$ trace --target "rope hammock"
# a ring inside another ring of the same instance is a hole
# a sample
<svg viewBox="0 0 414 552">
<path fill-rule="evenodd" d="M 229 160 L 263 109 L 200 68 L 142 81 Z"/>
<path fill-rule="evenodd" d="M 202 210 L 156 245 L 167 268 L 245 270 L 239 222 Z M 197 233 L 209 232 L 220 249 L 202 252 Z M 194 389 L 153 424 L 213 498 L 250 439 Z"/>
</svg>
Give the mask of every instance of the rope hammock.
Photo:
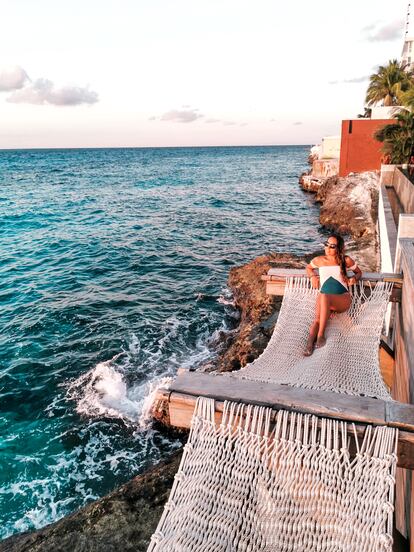
<svg viewBox="0 0 414 552">
<path fill-rule="evenodd" d="M 220 426 L 215 423 L 214 399 L 199 398 L 192 421 L 190 436 L 165 509 L 147 552 L 291 552 L 322 551 L 351 552 L 392 551 L 392 527 L 396 458 L 397 430 L 385 427 L 367 428 L 363 442 L 359 444 L 356 436 L 349 438 L 347 434 L 353 430 L 352 424 L 282 410 L 274 414 L 270 408 L 226 402 Z"/>
<path fill-rule="evenodd" d="M 378 352 L 383 323 L 392 287 L 390 283 L 379 282 L 370 288 L 368 297 L 361 282 L 353 287 L 351 307 L 344 313 L 336 314 L 329 320 L 325 334 L 328 341 L 324 347 L 315 350 L 312 356 L 304 357 L 304 352 L 309 333 L 310 326 L 314 319 L 315 307 L 318 290 L 312 289 L 308 278 L 291 278 L 287 280 L 283 301 L 275 329 L 267 347 L 260 357 L 239 371 L 231 373 L 228 377 L 236 377 L 265 382 L 269 382 L 356 395 L 363 395 L 391 401 L 391 396 L 383 380 L 380 369 Z"/>
<path fill-rule="evenodd" d="M 221 424 L 215 423 L 215 404 L 213 399 L 199 397 L 193 417 L 190 434 L 170 496 L 147 552 L 351 552 L 392 551 L 392 528 L 398 430 L 392 428 L 367 426 L 362 443 L 358 441 L 354 425 L 346 422 L 280 410 L 276 413 L 269 408 L 225 402 Z M 336 315 L 329 321 L 326 333 L 327 343 L 310 357 L 303 356 L 310 326 L 313 320 L 317 293 L 305 278 L 288 279 L 280 313 L 272 338 L 261 356 L 243 369 L 227 376 L 372 397 L 392 400 L 380 374 L 378 355 L 380 335 L 391 289 L 391 284 L 377 283 L 366 296 L 363 285 L 354 286 L 351 308 L 345 313 Z"/>
</svg>

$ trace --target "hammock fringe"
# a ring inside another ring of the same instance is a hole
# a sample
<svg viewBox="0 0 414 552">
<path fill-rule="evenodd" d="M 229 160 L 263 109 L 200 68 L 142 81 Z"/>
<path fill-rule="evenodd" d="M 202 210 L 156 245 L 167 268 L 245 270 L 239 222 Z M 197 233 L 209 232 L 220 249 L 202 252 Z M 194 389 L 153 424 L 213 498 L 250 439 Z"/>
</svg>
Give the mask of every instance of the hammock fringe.
<svg viewBox="0 0 414 552">
<path fill-rule="evenodd" d="M 366 550 L 392 551 L 393 508 L 398 430 L 383 426 L 374 428 L 368 425 L 362 443 L 358 442 L 354 424 L 292 412 L 230 402 L 225 402 L 221 422 L 216 424 L 214 417 L 214 399 L 199 397 L 194 415 L 190 436 L 165 509 L 147 552 L 253 551 L 258 552 L 336 550 L 346 552 Z"/>
</svg>

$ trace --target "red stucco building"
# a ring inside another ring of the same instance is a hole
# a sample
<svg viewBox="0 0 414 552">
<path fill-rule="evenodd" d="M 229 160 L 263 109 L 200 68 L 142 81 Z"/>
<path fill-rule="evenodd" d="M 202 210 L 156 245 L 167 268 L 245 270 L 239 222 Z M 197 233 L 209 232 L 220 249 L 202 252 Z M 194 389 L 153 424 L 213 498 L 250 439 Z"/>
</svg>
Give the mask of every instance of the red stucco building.
<svg viewBox="0 0 414 552">
<path fill-rule="evenodd" d="M 383 155 L 381 148 L 382 144 L 373 138 L 373 134 L 381 127 L 388 124 L 394 123 L 395 119 L 357 119 L 342 121 L 341 141 L 339 171 L 339 176 L 346 176 L 352 172 L 362 172 L 372 170 L 379 170 L 381 167 L 381 159 Z"/>
</svg>

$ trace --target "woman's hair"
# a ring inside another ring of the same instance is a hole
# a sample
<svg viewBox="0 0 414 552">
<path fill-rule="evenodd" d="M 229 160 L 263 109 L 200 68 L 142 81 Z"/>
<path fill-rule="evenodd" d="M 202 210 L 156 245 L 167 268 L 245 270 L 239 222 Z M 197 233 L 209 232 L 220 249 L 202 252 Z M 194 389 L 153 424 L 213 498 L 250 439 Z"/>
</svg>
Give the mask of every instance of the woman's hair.
<svg viewBox="0 0 414 552">
<path fill-rule="evenodd" d="M 342 276 L 346 279 L 347 277 L 347 270 L 345 256 L 345 245 L 343 237 L 336 233 L 331 233 L 327 239 L 331 238 L 335 238 L 337 242 L 336 255 L 336 260 L 340 267 Z"/>
</svg>

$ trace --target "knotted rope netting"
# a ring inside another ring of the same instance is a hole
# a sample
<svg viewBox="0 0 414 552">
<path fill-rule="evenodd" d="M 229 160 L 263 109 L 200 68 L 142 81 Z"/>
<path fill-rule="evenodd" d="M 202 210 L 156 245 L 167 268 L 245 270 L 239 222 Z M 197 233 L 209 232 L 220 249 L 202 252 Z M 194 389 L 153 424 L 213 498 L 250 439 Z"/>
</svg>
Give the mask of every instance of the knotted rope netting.
<svg viewBox="0 0 414 552">
<path fill-rule="evenodd" d="M 270 408 L 226 402 L 220 425 L 215 422 L 215 405 L 213 399 L 199 398 L 192 422 L 190 436 L 164 512 L 148 548 L 148 552 L 300 552 L 310 551 L 363 552 L 391 552 L 394 490 L 396 461 L 397 430 L 384 427 L 367 427 L 362 444 L 358 441 L 352 424 L 308 415 L 281 411 L 274 413 Z"/>
</svg>

